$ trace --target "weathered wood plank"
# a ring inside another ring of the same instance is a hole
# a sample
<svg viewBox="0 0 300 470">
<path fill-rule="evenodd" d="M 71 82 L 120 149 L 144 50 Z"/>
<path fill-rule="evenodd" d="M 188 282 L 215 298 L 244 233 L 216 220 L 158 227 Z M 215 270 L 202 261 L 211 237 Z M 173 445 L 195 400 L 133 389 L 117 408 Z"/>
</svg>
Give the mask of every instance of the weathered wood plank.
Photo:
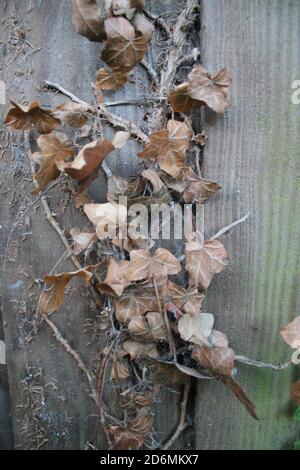
<svg viewBox="0 0 300 470">
<path fill-rule="evenodd" d="M 17 448 L 53 448 L 75 449 L 84 448 L 87 442 L 93 440 L 95 424 L 95 405 L 88 395 L 89 391 L 85 378 L 71 359 L 57 343 L 45 324 L 41 325 L 30 343 L 25 338 L 32 333 L 32 323 L 40 290 L 38 279 L 50 270 L 63 253 L 63 245 L 44 217 L 42 206 L 38 205 L 37 211 L 30 211 L 14 235 L 9 253 L 14 255 L 14 261 L 7 263 L 5 270 L 1 272 L 1 284 L 0 293 L 2 297 L 10 388 L 13 414 L 14 440 Z M 0 79 L 4 80 L 7 86 L 7 97 L 17 101 L 38 100 L 44 105 L 54 105 L 66 101 L 63 97 L 41 89 L 44 80 L 56 81 L 86 101 L 93 100 L 90 86 L 100 65 L 100 46 L 90 42 L 75 33 L 71 20 L 71 2 L 50 0 L 26 2 L 18 0 L 14 2 L 0 2 L 0 17 L 5 20 L 1 33 L 0 55 L 1 59 Z M 30 194 L 32 187 L 29 162 L 25 154 L 21 135 L 15 132 L 8 136 L 8 141 L 16 145 L 7 149 L 0 160 L 1 182 L 0 229 L 0 243 L 2 256 L 11 229 L 20 214 L 34 198 Z M 93 331 L 84 329 L 85 320 L 94 320 L 96 309 L 89 299 L 87 288 L 78 282 L 68 292 L 64 306 L 53 318 L 72 346 L 78 351 L 89 366 L 94 368 L 99 342 L 89 345 Z M 86 222 L 79 212 L 67 207 L 67 193 L 60 187 L 49 193 L 49 202 L 57 220 L 67 233 L 75 225 L 84 226 Z M 158 415 L 156 425 L 159 441 L 164 440 L 176 425 L 179 395 L 165 390 L 162 404 L 158 404 Z M 137 172 L 138 160 L 135 153 L 140 149 L 137 143 L 131 142 L 117 154 L 108 157 L 108 164 L 116 175 L 128 176 Z M 114 100 L 127 98 L 134 99 L 147 92 L 145 72 L 142 67 L 137 67 L 133 82 L 112 96 Z M 114 108 L 114 112 L 134 122 L 142 122 L 147 109 L 146 105 L 141 107 L 131 106 Z M 171 2 L 148 1 L 149 8 L 154 14 L 171 9 L 174 16 L 183 4 L 182 0 Z M 90 195 L 98 202 L 105 202 L 106 182 L 104 175 L 92 184 Z M 32 47 L 24 42 L 21 35 L 19 41 L 15 39 L 16 29 L 23 30 Z M 71 261 L 63 261 L 60 265 L 58 271 L 74 269 Z M 105 436 L 100 436 L 99 448 L 106 448 Z M 152 62 L 156 56 L 154 49 L 148 56 Z M 105 127 L 105 134 L 109 137 L 113 132 Z M 112 388 L 109 384 L 109 397 Z M 5 148 L 5 139 L 1 142 Z"/>
<path fill-rule="evenodd" d="M 246 223 L 221 238 L 232 257 L 229 270 L 218 277 L 210 289 L 206 308 L 216 314 L 218 329 L 225 330 L 235 351 L 257 359 L 276 361 L 289 358 L 290 352 L 278 336 L 279 328 L 299 313 L 300 295 L 297 279 L 299 275 L 299 258 L 298 254 L 300 227 L 299 192 L 299 157 L 300 107 L 291 103 L 292 81 L 300 77 L 300 5 L 298 1 L 238 0 L 202 0 L 202 56 L 204 64 L 211 73 L 226 65 L 231 71 L 234 80 L 231 95 L 232 106 L 222 119 L 206 112 L 205 125 L 210 137 L 204 151 L 203 176 L 221 182 L 223 192 L 206 205 L 206 225 L 208 236 L 250 210 L 252 216 Z M 273 449 L 290 448 L 297 434 L 291 418 L 292 407 L 289 397 L 289 388 L 293 375 L 292 370 L 281 373 L 252 369 L 246 366 L 238 366 L 238 376 L 257 405 L 260 421 L 256 422 L 250 418 L 240 404 L 219 384 L 199 384 L 197 403 L 197 449 Z"/>
</svg>

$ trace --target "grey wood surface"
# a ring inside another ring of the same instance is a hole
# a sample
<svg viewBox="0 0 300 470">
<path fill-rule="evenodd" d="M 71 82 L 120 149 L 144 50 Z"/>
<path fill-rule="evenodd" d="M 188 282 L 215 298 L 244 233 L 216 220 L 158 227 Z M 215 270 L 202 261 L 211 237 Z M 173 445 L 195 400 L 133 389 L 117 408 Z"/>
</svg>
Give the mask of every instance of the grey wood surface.
<svg viewBox="0 0 300 470">
<path fill-rule="evenodd" d="M 206 205 L 206 225 L 208 236 L 251 210 L 251 217 L 245 223 L 221 238 L 231 255 L 231 266 L 214 281 L 208 296 L 207 310 L 216 314 L 218 327 L 226 332 L 235 351 L 253 358 L 275 362 L 290 359 L 290 350 L 279 337 L 279 328 L 299 314 L 300 301 L 299 278 L 300 211 L 299 206 L 300 146 L 300 107 L 291 103 L 292 82 L 300 77 L 300 3 L 296 0 L 202 0 L 201 41 L 202 60 L 208 70 L 214 72 L 224 66 L 230 69 L 233 79 L 231 96 L 232 106 L 222 119 L 206 112 L 205 123 L 209 136 L 204 152 L 203 173 L 205 177 L 215 179 L 222 185 L 223 191 Z M 250 418 L 240 404 L 219 384 L 198 384 L 196 448 L 205 449 L 274 449 L 291 448 L 299 430 L 291 420 L 293 407 L 289 398 L 289 389 L 292 378 L 299 375 L 299 368 L 281 373 L 255 369 L 238 365 L 238 378 L 256 404 L 260 421 L 256 422 Z"/>
</svg>

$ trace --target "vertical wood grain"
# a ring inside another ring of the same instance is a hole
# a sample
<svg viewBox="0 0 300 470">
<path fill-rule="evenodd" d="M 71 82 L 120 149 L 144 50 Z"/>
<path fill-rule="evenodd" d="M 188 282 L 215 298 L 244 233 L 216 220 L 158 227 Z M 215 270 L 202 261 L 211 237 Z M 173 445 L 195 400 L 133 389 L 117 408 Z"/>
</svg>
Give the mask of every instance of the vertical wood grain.
<svg viewBox="0 0 300 470">
<path fill-rule="evenodd" d="M 300 3 L 295 0 L 202 0 L 201 35 L 203 65 L 212 73 L 225 66 L 230 69 L 234 83 L 230 95 L 232 105 L 222 118 L 209 112 L 205 112 L 205 124 L 209 137 L 204 153 L 203 170 L 204 177 L 216 180 L 222 185 L 223 191 L 206 205 L 206 227 L 208 236 L 251 210 L 251 216 L 247 222 L 221 237 L 231 256 L 231 262 L 228 270 L 217 277 L 210 288 L 206 308 L 216 314 L 218 328 L 226 332 L 235 351 L 256 359 L 276 362 L 289 359 L 291 353 L 279 337 L 279 328 L 299 314 L 300 300 L 299 277 L 300 211 L 299 207 L 300 147 L 300 107 L 291 103 L 292 81 L 300 78 Z M 297 435 L 296 428 L 291 419 L 292 407 L 289 397 L 289 387 L 297 370 L 280 373 L 260 370 L 238 365 L 238 378 L 256 404 L 260 421 L 254 421 L 222 385 L 217 383 L 198 385 L 197 408 L 197 449 L 274 449 L 291 448 Z"/>
</svg>

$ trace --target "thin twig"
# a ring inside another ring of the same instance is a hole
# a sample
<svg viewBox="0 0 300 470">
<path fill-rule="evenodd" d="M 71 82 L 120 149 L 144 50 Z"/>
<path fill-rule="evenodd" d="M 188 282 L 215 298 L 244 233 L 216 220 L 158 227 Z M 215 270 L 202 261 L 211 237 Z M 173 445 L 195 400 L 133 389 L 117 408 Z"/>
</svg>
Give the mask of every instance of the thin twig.
<svg viewBox="0 0 300 470">
<path fill-rule="evenodd" d="M 147 135 L 142 132 L 136 125 L 120 117 L 109 112 L 109 110 L 105 108 L 105 105 L 99 103 L 98 111 L 88 103 L 82 100 L 64 88 L 60 85 L 49 81 L 44 81 L 45 85 L 53 90 L 59 91 L 59 92 L 68 97 L 77 103 L 82 104 L 88 108 L 93 114 L 97 114 L 108 123 L 113 127 L 117 127 L 128 132 L 135 138 L 144 143 L 148 141 Z"/>
<path fill-rule="evenodd" d="M 161 450 L 166 450 L 170 448 L 174 444 L 181 434 L 186 428 L 188 424 L 186 420 L 188 399 L 191 386 L 191 379 L 189 379 L 185 382 L 183 391 L 182 400 L 180 406 L 180 418 L 176 429 L 174 433 L 168 441 L 162 446 Z"/>
<path fill-rule="evenodd" d="M 117 101 L 105 102 L 104 105 L 106 107 L 112 107 L 117 106 L 130 105 L 143 106 L 149 104 L 153 104 L 153 103 L 165 101 L 165 97 L 152 97 L 154 98 L 148 97 L 147 97 L 136 99 L 121 100 Z"/>
<path fill-rule="evenodd" d="M 91 395 L 97 405 L 97 397 L 96 390 L 94 386 L 94 381 L 92 376 L 90 372 L 86 366 L 78 353 L 72 348 L 64 337 L 63 337 L 58 328 L 45 314 L 44 316 L 44 320 L 48 325 L 51 329 L 54 335 L 57 340 L 63 347 L 74 359 L 79 367 L 85 375 L 89 383 L 91 391 Z"/>
<path fill-rule="evenodd" d="M 212 237 L 209 239 L 212 241 L 217 239 L 221 236 L 229 231 L 234 227 L 242 223 L 248 219 L 250 215 L 250 213 L 249 211 L 246 215 L 223 228 Z"/>
<path fill-rule="evenodd" d="M 89 110 L 93 112 L 95 111 L 93 107 L 88 103 L 82 100 L 75 95 L 64 88 L 60 85 L 56 83 L 52 82 L 45 80 L 47 81 L 44 81 L 46 87 L 59 92 L 64 95 L 68 97 L 73 101 L 79 104 L 81 104 L 88 108 Z"/>
<path fill-rule="evenodd" d="M 235 358 L 237 362 L 247 364 L 247 365 L 256 367 L 261 368 L 271 369 L 277 371 L 281 371 L 291 366 L 292 362 L 291 360 L 281 364 L 277 364 L 267 363 L 259 361 L 254 360 L 242 355 L 236 355 Z"/>
</svg>

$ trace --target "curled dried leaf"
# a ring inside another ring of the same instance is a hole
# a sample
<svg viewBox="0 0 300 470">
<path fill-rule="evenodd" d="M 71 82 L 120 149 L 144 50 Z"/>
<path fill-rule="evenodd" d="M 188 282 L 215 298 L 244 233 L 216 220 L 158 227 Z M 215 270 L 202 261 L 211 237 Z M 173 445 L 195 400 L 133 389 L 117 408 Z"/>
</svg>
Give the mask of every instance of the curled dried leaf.
<svg viewBox="0 0 300 470">
<path fill-rule="evenodd" d="M 137 31 L 141 33 L 148 41 L 150 41 L 154 32 L 154 28 L 155 29 L 153 25 L 145 15 L 141 12 L 137 12 L 134 17 L 132 22 L 136 30 Z"/>
<path fill-rule="evenodd" d="M 191 241 L 186 244 L 186 260 L 185 267 L 189 274 L 189 283 L 193 286 L 199 286 L 204 289 L 208 288 L 214 275 L 223 271 L 229 263 L 228 254 L 223 245 L 217 240 L 209 241 L 211 240 L 201 243 Z"/>
<path fill-rule="evenodd" d="M 157 348 L 155 343 L 143 343 L 136 341 L 132 340 L 128 340 L 123 343 L 122 344 L 122 350 L 127 354 L 129 354 L 131 359 L 136 361 L 142 357 L 147 357 L 154 358 L 158 357 L 158 353 Z"/>
<path fill-rule="evenodd" d="M 101 11 L 97 4 L 97 0 L 72 0 L 73 17 L 73 21 L 75 28 L 76 32 L 77 32 L 91 41 L 97 42 L 101 42 L 106 38 L 103 19 L 101 15 Z"/>
<path fill-rule="evenodd" d="M 281 328 L 280 334 L 284 341 L 291 347 L 296 349 L 300 348 L 300 316 L 298 316 L 291 322 L 285 326 Z"/>
<path fill-rule="evenodd" d="M 56 107 L 53 111 L 53 116 L 60 120 L 61 122 L 70 126 L 74 128 L 82 128 L 86 123 L 88 119 L 88 115 L 87 113 L 88 109 L 87 106 L 70 101 L 62 104 Z"/>
<path fill-rule="evenodd" d="M 110 376 L 112 380 L 124 380 L 130 377 L 130 369 L 128 363 L 125 359 L 119 358 L 115 358 L 117 359 L 113 361 L 111 372 L 111 376 Z"/>
<path fill-rule="evenodd" d="M 103 283 L 98 284 L 97 286 L 100 291 L 108 295 L 114 295 L 121 296 L 124 290 L 130 285 L 130 281 L 127 280 L 125 276 L 126 271 L 129 265 L 129 261 L 124 260 L 118 261 L 115 258 L 111 257 L 109 263 L 105 279 L 104 279 Z"/>
<path fill-rule="evenodd" d="M 67 161 L 74 153 L 74 148 L 65 138 L 60 140 L 58 137 L 53 134 L 45 134 L 47 135 L 42 135 L 37 139 L 37 143 L 40 149 L 40 153 L 34 153 L 32 156 L 33 160 L 37 162 L 40 166 L 39 171 L 33 175 L 38 184 L 38 188 L 33 191 L 34 194 L 46 188 L 47 184 L 59 177 L 60 172 L 57 166 L 57 163 Z"/>
<path fill-rule="evenodd" d="M 109 141 L 105 139 L 101 140 L 96 140 L 85 145 L 73 161 L 69 163 L 66 163 L 62 161 L 57 163 L 58 169 L 68 174 L 73 178 L 81 182 L 87 178 L 96 171 L 101 164 L 105 158 L 114 148 L 113 144 Z"/>
<path fill-rule="evenodd" d="M 219 114 L 223 114 L 226 109 L 230 104 L 227 97 L 228 91 L 231 84 L 231 79 L 226 68 L 222 69 L 213 75 L 209 74 L 202 65 L 195 65 L 188 76 L 188 81 L 178 86 L 169 94 L 168 99 L 172 107 L 175 112 L 187 112 L 194 108 L 205 104 Z"/>
<path fill-rule="evenodd" d="M 209 338 L 212 332 L 214 321 L 214 316 L 209 313 L 199 313 L 195 315 L 186 314 L 181 317 L 178 322 L 178 330 L 183 340 L 202 346 L 210 346 Z"/>
<path fill-rule="evenodd" d="M 208 370 L 216 374 L 219 374 L 227 376 L 231 376 L 234 365 L 235 355 L 232 349 L 225 347 L 216 347 L 198 346 L 194 346 L 192 354 L 192 358 L 198 362 L 203 368 Z"/>
<path fill-rule="evenodd" d="M 113 438 L 114 443 L 111 450 L 133 450 L 141 448 L 145 441 L 148 435 L 153 424 L 153 416 L 149 412 L 148 408 L 141 408 L 138 412 L 135 418 L 129 421 L 127 427 L 122 427 L 114 425 L 108 427 L 107 430 Z"/>
<path fill-rule="evenodd" d="M 117 230 L 124 230 L 127 225 L 127 209 L 125 205 L 112 203 L 96 204 L 84 204 L 84 211 L 87 216 L 92 223 L 96 226 L 96 232 L 99 239 L 104 239 L 109 238 L 114 239 L 117 235 Z"/>
<path fill-rule="evenodd" d="M 38 102 L 33 102 L 28 105 L 24 106 L 11 101 L 12 107 L 8 112 L 4 120 L 4 124 L 15 129 L 24 131 L 27 130 L 35 130 L 41 134 L 46 134 L 51 133 L 55 129 L 61 124 L 60 120 L 54 117 L 51 110 L 41 109 Z"/>
<path fill-rule="evenodd" d="M 186 124 L 175 120 L 169 120 L 166 129 L 150 134 L 149 141 L 144 150 L 138 154 L 139 157 L 144 159 L 155 158 L 158 162 L 161 169 L 172 176 L 176 178 L 180 176 L 181 171 L 185 164 L 185 155 L 190 143 L 190 140 L 192 136 L 192 131 Z"/>
<path fill-rule="evenodd" d="M 73 272 L 65 272 L 60 274 L 52 275 L 47 275 L 43 278 L 46 284 L 46 287 L 41 296 L 39 302 L 39 313 L 49 315 L 53 313 L 59 309 L 63 303 L 64 299 L 64 294 L 65 288 L 70 281 L 75 277 L 83 278 L 86 282 L 90 282 L 92 275 L 91 271 L 95 269 L 99 265 L 93 265 L 77 271 Z"/>
</svg>

